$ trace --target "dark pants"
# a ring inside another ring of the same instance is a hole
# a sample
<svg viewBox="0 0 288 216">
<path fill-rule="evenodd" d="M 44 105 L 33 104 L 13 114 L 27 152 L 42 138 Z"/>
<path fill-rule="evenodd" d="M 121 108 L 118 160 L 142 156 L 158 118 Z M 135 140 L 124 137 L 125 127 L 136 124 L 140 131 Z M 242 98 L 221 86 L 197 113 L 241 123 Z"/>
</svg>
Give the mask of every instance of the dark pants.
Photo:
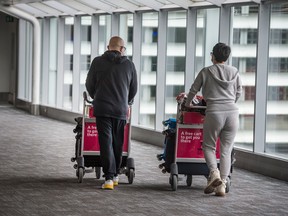
<svg viewBox="0 0 288 216">
<path fill-rule="evenodd" d="M 121 165 L 122 157 L 122 152 L 124 137 L 124 128 L 127 120 L 122 120 L 113 118 L 105 117 L 96 117 L 96 123 L 98 134 L 100 149 L 100 157 L 103 170 L 105 176 L 105 180 L 113 179 L 113 175 L 114 176 L 119 173 Z"/>
</svg>

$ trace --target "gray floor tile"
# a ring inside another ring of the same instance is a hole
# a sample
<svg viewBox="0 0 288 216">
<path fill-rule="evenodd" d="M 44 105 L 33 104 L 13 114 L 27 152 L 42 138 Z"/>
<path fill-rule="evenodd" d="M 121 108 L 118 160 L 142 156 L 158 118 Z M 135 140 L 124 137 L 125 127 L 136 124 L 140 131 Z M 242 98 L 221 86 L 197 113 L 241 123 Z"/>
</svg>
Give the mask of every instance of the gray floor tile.
<svg viewBox="0 0 288 216">
<path fill-rule="evenodd" d="M 168 182 L 169 174 L 162 174 L 158 166 L 159 162 L 156 158 L 156 154 L 161 153 L 164 149 L 133 140 L 131 146 L 131 157 L 135 159 L 136 174 L 133 184 L 128 184 L 127 176 L 121 175 L 119 186 L 112 191 L 104 191 L 100 189 L 104 179 L 95 179 L 95 173 L 88 173 L 84 176 L 83 183 L 78 183 L 72 163 L 70 159 L 74 153 L 75 136 L 72 131 L 75 125 L 61 122 L 39 116 L 33 116 L 7 105 L 0 105 L 0 163 L 0 216 L 7 216 L 37 216 L 41 215 L 46 216 L 110 215 L 117 216 L 135 216 L 204 215 L 246 215 L 288 215 L 288 183 L 264 176 L 235 168 L 232 177 L 232 184 L 229 193 L 224 197 L 217 197 L 213 195 L 204 195 L 203 190 L 207 181 L 204 176 L 193 176 L 193 182 L 191 187 L 187 187 L 184 176 L 180 176 L 177 191 L 172 191 Z"/>
</svg>

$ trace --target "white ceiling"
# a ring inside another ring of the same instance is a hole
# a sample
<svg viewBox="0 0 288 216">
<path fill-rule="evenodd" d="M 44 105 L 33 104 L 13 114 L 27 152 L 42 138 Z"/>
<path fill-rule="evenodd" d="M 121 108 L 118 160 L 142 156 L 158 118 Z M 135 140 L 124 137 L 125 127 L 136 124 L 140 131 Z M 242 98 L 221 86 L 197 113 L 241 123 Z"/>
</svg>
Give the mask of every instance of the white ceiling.
<svg viewBox="0 0 288 216">
<path fill-rule="evenodd" d="M 61 16 L 70 15 L 74 16 L 75 15 L 88 14 L 90 15 L 100 13 L 111 13 L 109 14 L 120 12 L 132 12 L 144 10 L 154 10 L 159 11 L 160 9 L 175 8 L 182 8 L 187 9 L 190 7 L 209 6 L 213 5 L 220 6 L 224 4 L 248 2 L 260 3 L 261 0 L 0 0 L 0 5 L 9 5 L 15 7 L 28 13 L 36 17 Z"/>
</svg>

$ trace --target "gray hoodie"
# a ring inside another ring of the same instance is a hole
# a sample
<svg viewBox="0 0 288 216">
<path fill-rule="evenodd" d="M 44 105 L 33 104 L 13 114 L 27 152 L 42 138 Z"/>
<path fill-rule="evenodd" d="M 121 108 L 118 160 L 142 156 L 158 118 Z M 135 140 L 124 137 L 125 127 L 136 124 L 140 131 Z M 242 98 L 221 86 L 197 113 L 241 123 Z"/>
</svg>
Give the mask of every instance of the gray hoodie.
<svg viewBox="0 0 288 216">
<path fill-rule="evenodd" d="M 207 107 L 206 111 L 223 111 L 236 110 L 238 109 L 235 104 L 239 98 L 242 92 L 242 86 L 238 71 L 235 67 L 224 64 L 216 64 L 204 68 L 200 71 L 191 87 L 186 101 L 186 105 L 189 105 L 194 97 L 200 90 L 202 88 L 203 97 L 207 103 Z"/>
</svg>

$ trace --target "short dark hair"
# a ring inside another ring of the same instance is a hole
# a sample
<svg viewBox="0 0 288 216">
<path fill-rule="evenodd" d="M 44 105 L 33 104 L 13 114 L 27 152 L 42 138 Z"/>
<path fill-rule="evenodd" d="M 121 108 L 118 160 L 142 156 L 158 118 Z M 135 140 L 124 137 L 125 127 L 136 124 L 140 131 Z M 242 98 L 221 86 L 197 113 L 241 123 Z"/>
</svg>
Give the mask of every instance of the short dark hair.
<svg viewBox="0 0 288 216">
<path fill-rule="evenodd" d="M 224 43 L 219 42 L 219 43 L 216 44 L 213 48 L 213 54 L 215 58 L 216 61 L 219 62 L 225 62 L 228 58 L 231 52 L 231 48 L 227 45 Z"/>
</svg>

